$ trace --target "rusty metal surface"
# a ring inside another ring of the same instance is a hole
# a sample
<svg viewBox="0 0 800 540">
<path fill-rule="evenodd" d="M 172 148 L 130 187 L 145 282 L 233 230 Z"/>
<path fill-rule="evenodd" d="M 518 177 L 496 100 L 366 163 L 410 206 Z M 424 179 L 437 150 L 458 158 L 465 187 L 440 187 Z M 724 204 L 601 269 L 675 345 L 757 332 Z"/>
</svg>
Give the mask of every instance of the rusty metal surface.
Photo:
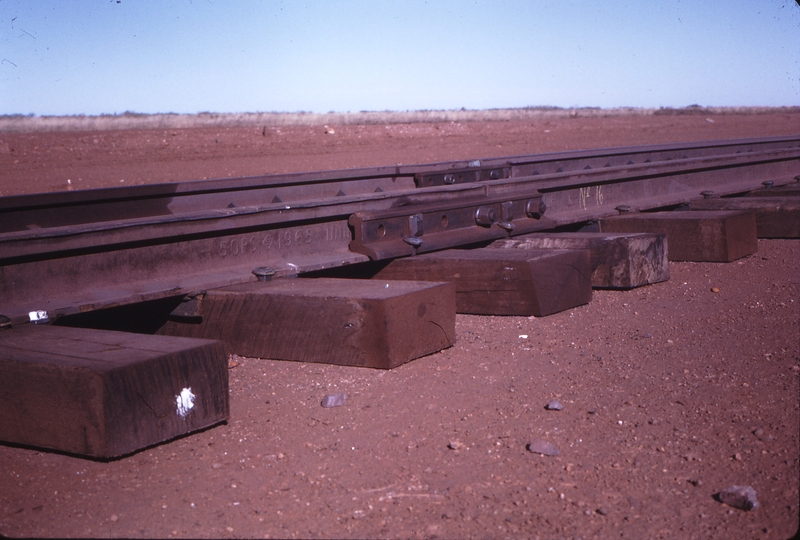
<svg viewBox="0 0 800 540">
<path fill-rule="evenodd" d="M 663 162 L 694 157 L 741 154 L 797 147 L 800 143 L 799 137 L 772 138 L 588 150 L 405 166 L 363 168 L 346 170 L 195 181 L 175 183 L 0 197 L 0 233 L 22 230 L 176 214 L 250 206 L 260 206 L 342 196 L 357 197 L 375 193 L 395 193 L 414 188 L 422 188 L 519 177 L 575 172 L 610 167 Z M 446 176 L 452 176 L 456 182 L 445 181 Z"/>
<path fill-rule="evenodd" d="M 414 204 L 381 212 L 361 212 L 351 216 L 350 223 L 355 233 L 351 249 L 377 259 L 408 255 L 441 249 L 450 246 L 494 239 L 548 229 L 577 222 L 594 220 L 618 214 L 624 205 L 626 211 L 645 210 L 681 204 L 703 198 L 703 193 L 713 192 L 718 195 L 745 192 L 759 187 L 764 179 L 782 183 L 793 182 L 800 169 L 797 148 L 790 152 L 776 150 L 690 158 L 558 173 L 500 179 L 476 184 L 484 187 L 484 195 L 478 198 L 464 197 L 457 204 L 439 202 Z M 412 215 L 421 216 L 421 224 L 416 227 L 424 233 L 411 234 L 407 218 Z M 495 217 L 488 220 L 479 220 L 480 209 L 489 209 Z M 413 236 L 416 240 L 410 244 L 408 236 Z"/>
<path fill-rule="evenodd" d="M 251 270 L 269 266 L 284 275 L 443 249 L 617 215 L 621 206 L 641 211 L 700 200 L 708 190 L 720 195 L 750 191 L 769 181 L 776 187 L 792 183 L 800 172 L 800 136 L 769 139 L 611 149 L 423 165 L 204 181 L 0 198 L 0 313 L 16 321 L 27 320 L 29 311 L 47 311 L 51 317 L 146 300 L 181 295 L 256 279 Z"/>
</svg>

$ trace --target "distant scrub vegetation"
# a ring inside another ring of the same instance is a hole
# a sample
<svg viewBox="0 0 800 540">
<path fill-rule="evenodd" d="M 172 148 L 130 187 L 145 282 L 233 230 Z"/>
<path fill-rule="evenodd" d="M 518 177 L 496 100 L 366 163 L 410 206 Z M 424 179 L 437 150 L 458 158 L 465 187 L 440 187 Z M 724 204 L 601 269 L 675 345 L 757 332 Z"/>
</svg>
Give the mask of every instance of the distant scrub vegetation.
<svg viewBox="0 0 800 540">
<path fill-rule="evenodd" d="M 56 116 L 41 116 L 17 114 L 0 115 L 0 132 L 63 131 L 85 131 L 139 129 L 173 129 L 199 127 L 274 126 L 303 126 L 361 124 L 381 124 L 529 120 L 571 117 L 596 117 L 634 115 L 638 116 L 701 114 L 711 115 L 730 114 L 759 114 L 781 112 L 800 113 L 800 107 L 704 107 L 693 105 L 685 108 L 621 108 L 605 109 L 589 107 L 583 108 L 565 108 L 542 106 L 506 109 L 468 110 L 428 110 L 397 112 L 391 111 L 369 111 L 338 113 L 334 112 L 324 113 L 297 112 L 289 113 L 266 112 L 250 113 L 221 113 L 203 112 L 196 114 L 184 114 L 170 113 L 148 114 L 129 111 L 119 114 Z"/>
</svg>

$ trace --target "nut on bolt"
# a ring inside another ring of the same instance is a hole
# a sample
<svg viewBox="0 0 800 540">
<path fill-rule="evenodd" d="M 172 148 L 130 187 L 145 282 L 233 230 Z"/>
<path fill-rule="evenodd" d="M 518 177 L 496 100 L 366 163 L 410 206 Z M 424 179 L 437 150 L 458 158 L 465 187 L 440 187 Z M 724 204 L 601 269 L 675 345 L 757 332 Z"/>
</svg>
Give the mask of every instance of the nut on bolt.
<svg viewBox="0 0 800 540">
<path fill-rule="evenodd" d="M 708 190 L 704 190 L 706 191 L 702 191 L 701 194 L 702 195 L 704 199 L 709 199 L 713 198 L 715 194 L 714 191 Z"/>
<path fill-rule="evenodd" d="M 542 199 L 530 199 L 526 204 L 525 210 L 527 215 L 532 218 L 536 219 L 540 219 L 548 208 Z"/>
<path fill-rule="evenodd" d="M 497 221 L 495 210 L 493 208 L 485 206 L 481 206 L 476 210 L 475 215 L 475 220 L 478 225 L 483 226 L 490 226 Z"/>
<path fill-rule="evenodd" d="M 254 269 L 253 268 L 252 273 L 257 277 L 258 281 L 263 282 L 270 281 L 276 273 L 275 269 L 267 267 L 258 267 Z"/>
</svg>

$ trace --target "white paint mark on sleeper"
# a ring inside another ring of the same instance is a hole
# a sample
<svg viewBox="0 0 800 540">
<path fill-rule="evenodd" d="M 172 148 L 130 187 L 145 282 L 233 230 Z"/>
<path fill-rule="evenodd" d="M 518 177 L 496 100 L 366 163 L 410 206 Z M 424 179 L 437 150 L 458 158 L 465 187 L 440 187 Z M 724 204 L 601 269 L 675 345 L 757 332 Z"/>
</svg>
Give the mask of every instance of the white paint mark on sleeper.
<svg viewBox="0 0 800 540">
<path fill-rule="evenodd" d="M 192 393 L 191 388 L 184 388 L 181 392 L 179 396 L 176 396 L 177 410 L 178 415 L 182 417 L 182 418 L 186 417 L 194 405 L 195 395 Z"/>
<path fill-rule="evenodd" d="M 30 322 L 36 324 L 43 324 L 49 322 L 49 317 L 47 311 L 41 310 L 35 310 L 37 311 L 32 311 L 28 314 Z"/>
</svg>

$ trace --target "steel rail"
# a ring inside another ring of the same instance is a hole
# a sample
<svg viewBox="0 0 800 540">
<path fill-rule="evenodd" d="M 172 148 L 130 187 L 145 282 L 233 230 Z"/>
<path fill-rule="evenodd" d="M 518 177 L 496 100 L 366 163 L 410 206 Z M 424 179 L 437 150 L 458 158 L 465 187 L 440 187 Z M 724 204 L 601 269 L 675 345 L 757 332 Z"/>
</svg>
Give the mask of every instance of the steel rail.
<svg viewBox="0 0 800 540">
<path fill-rule="evenodd" d="M 198 181 L 12 196 L 0 198 L 0 233 L 37 228 L 45 228 L 133 218 L 170 215 L 195 211 L 301 201 L 346 195 L 353 196 L 367 195 L 376 191 L 391 193 L 408 189 L 466 183 L 512 177 L 579 171 L 587 169 L 648 163 L 725 154 L 747 153 L 791 147 L 800 144 L 797 137 L 770 138 L 588 150 L 417 165 L 366 168 Z"/>
<path fill-rule="evenodd" d="M 135 302 L 196 293 L 216 287 L 253 280 L 254 267 L 273 267 L 280 276 L 454 247 L 616 215 L 622 206 L 639 211 L 687 203 L 710 191 L 722 195 L 758 189 L 767 180 L 778 186 L 793 182 L 800 171 L 800 137 L 790 137 L 599 150 L 409 166 L 362 169 L 21 196 L 0 199 L 0 312 L 15 322 L 27 321 L 31 312 L 46 311 L 50 318 Z"/>
</svg>

